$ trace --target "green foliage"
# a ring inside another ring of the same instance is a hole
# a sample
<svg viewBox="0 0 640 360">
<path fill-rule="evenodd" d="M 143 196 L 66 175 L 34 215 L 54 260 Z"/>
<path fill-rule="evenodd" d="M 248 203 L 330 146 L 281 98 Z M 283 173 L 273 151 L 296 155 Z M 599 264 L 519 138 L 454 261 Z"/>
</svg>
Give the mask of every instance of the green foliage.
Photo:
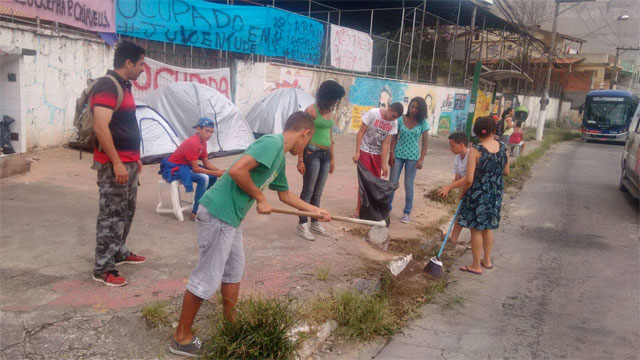
<svg viewBox="0 0 640 360">
<path fill-rule="evenodd" d="M 320 281 L 326 281 L 328 280 L 330 271 L 329 268 L 325 267 L 320 267 L 322 268 L 318 268 L 316 272 L 316 279 Z"/>
<path fill-rule="evenodd" d="M 204 358 L 209 359 L 293 359 L 301 339 L 295 339 L 290 336 L 290 332 L 297 322 L 292 306 L 292 300 L 279 298 L 272 299 L 254 298 L 249 298 L 238 303 L 237 308 L 236 322 L 234 323 L 225 320 L 218 324 L 216 332 L 208 344 Z"/>
<path fill-rule="evenodd" d="M 150 304 L 144 305 L 141 310 L 141 316 L 146 322 L 149 327 L 158 327 L 166 325 L 169 323 L 168 318 L 168 313 L 166 309 L 167 304 L 163 302 L 155 302 Z"/>
<path fill-rule="evenodd" d="M 392 335 L 397 329 L 397 320 L 392 311 L 389 299 L 385 294 L 362 294 L 351 291 L 346 291 L 336 297 L 335 319 L 339 325 L 337 333 L 345 338 L 366 341 L 378 336 L 385 336 Z"/>
</svg>

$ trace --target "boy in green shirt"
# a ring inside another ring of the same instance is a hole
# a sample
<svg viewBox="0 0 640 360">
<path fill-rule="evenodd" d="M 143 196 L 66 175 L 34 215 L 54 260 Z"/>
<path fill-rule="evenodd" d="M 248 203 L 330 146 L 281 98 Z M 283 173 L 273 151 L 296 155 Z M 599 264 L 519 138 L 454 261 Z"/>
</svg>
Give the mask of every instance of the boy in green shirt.
<svg viewBox="0 0 640 360">
<path fill-rule="evenodd" d="M 200 254 L 198 264 L 190 276 L 184 296 L 180 320 L 170 345 L 170 352 L 179 355 L 194 357 L 200 356 L 203 348 L 200 340 L 192 334 L 191 327 L 201 304 L 204 299 L 210 298 L 221 284 L 224 314 L 229 321 L 235 321 L 235 309 L 244 268 L 241 222 L 255 200 L 258 214 L 271 214 L 271 208 L 262 191 L 267 187 L 278 192 L 279 199 L 284 203 L 300 210 L 318 213 L 324 216 L 320 221 L 330 221 L 330 216 L 328 212 L 305 202 L 290 192 L 285 174 L 285 152 L 300 155 L 312 137 L 314 130 L 314 119 L 307 113 L 299 111 L 290 116 L 285 125 L 283 134 L 263 136 L 248 147 L 243 156 L 233 163 L 231 167 L 201 199 L 196 219 Z"/>
</svg>

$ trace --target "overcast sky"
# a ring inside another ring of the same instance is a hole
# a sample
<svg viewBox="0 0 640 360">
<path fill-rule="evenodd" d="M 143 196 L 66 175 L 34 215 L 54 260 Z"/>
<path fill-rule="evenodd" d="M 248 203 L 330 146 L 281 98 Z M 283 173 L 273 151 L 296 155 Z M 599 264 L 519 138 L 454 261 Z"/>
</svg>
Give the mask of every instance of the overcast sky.
<svg viewBox="0 0 640 360">
<path fill-rule="evenodd" d="M 558 32 L 587 40 L 584 46 L 583 53 L 608 53 L 615 54 L 617 47 L 640 47 L 640 0 L 598 0 L 579 4 L 574 8 L 561 14 L 558 20 Z M 637 52 L 630 51 L 620 57 L 625 60 L 634 61 Z M 542 24 L 543 29 L 552 30 L 552 21 Z M 625 21 L 618 21 L 617 17 L 626 14 L 631 17 Z M 560 4 L 560 12 L 570 7 L 574 4 Z M 553 2 L 553 0 L 530 0 L 534 1 L 548 1 Z"/>
</svg>

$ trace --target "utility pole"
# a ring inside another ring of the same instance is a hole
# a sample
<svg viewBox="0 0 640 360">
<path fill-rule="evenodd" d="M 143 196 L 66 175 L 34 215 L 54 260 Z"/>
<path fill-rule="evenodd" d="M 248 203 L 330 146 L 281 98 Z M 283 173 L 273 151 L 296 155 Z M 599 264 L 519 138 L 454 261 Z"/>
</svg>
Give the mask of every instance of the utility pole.
<svg viewBox="0 0 640 360">
<path fill-rule="evenodd" d="M 544 86 L 543 95 L 540 101 L 540 109 L 536 132 L 536 141 L 542 141 L 546 114 L 546 108 L 549 102 L 549 93 L 550 81 L 553 65 L 553 60 L 555 52 L 555 45 L 557 25 L 558 16 L 560 15 L 559 7 L 561 3 L 577 3 L 563 11 L 563 12 L 571 9 L 580 3 L 594 1 L 596 0 L 555 0 L 555 7 L 552 31 L 551 48 L 549 49 L 548 60 L 548 67 Z"/>
<path fill-rule="evenodd" d="M 552 71 L 553 65 L 553 59 L 555 51 L 555 45 L 557 25 L 557 21 L 559 14 L 559 9 L 560 3 L 556 0 L 552 30 L 551 46 L 549 50 L 548 59 L 548 67 L 544 86 L 543 95 L 540 101 L 540 109 L 536 132 L 536 141 L 542 141 L 545 121 L 546 117 L 546 108 L 549 101 L 549 95 L 550 79 Z"/>
<path fill-rule="evenodd" d="M 620 55 L 627 51 L 640 51 L 640 47 L 634 48 L 617 47 L 616 50 L 616 54 L 614 62 L 614 70 L 613 79 L 614 80 L 610 81 L 610 85 L 609 89 L 616 89 L 618 81 L 618 64 Z"/>
</svg>

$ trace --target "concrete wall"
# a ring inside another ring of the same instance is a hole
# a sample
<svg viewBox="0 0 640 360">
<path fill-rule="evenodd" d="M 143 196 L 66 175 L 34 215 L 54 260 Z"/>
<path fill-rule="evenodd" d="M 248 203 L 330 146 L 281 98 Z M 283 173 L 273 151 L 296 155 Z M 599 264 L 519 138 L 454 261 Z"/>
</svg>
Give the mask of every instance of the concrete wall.
<svg viewBox="0 0 640 360">
<path fill-rule="evenodd" d="M 25 93 L 21 89 L 21 84 L 23 81 L 21 68 L 24 67 L 21 55 L 10 54 L 0 55 L 0 117 L 7 115 L 14 119 L 14 123 L 10 125 L 10 129 L 13 134 L 17 135 L 17 140 L 12 140 L 11 144 L 13 148 L 18 154 L 26 151 L 26 143 L 25 134 L 26 122 L 23 118 Z"/>
<path fill-rule="evenodd" d="M 256 63 L 237 61 L 233 68 L 235 83 L 234 102 L 244 115 L 265 95 L 281 87 L 297 87 L 313 95 L 320 84 L 327 79 L 337 80 L 345 89 L 347 93 L 338 110 L 336 131 L 341 132 L 357 132 L 361 114 L 373 107 L 386 106 L 393 102 L 401 102 L 406 108 L 412 98 L 417 96 L 425 98 L 429 109 L 428 120 L 431 127 L 430 134 L 437 134 L 440 128 L 440 133 L 446 134 L 462 127 L 461 121 L 466 121 L 466 112 L 468 108 L 468 90 L 462 89 L 411 83 L 393 80 L 380 79 L 302 68 L 265 63 Z M 454 105 L 457 98 L 462 107 L 455 110 Z"/>
<path fill-rule="evenodd" d="M 0 24 L 0 46 L 9 46 L 35 50 L 36 56 L 20 56 L 20 85 L 21 113 L 17 120 L 24 124 L 25 147 L 29 150 L 65 144 L 73 132 L 73 120 L 76 99 L 85 87 L 87 78 L 95 78 L 101 76 L 112 66 L 113 50 L 100 40 L 64 34 L 56 34 L 41 30 L 37 33 L 31 28 L 14 25 L 10 28 Z"/>
<path fill-rule="evenodd" d="M 555 120 L 558 119 L 558 109 L 561 105 L 560 119 L 572 119 L 571 106 L 571 102 L 564 101 L 560 104 L 560 100 L 556 98 L 549 98 L 550 102 L 547 106 L 545 117 L 545 123 L 551 123 L 555 124 Z M 523 96 L 518 96 L 519 104 L 525 106 L 529 109 L 529 116 L 525 124 L 525 127 L 537 127 L 540 110 L 540 97 L 528 96 Z"/>
</svg>

